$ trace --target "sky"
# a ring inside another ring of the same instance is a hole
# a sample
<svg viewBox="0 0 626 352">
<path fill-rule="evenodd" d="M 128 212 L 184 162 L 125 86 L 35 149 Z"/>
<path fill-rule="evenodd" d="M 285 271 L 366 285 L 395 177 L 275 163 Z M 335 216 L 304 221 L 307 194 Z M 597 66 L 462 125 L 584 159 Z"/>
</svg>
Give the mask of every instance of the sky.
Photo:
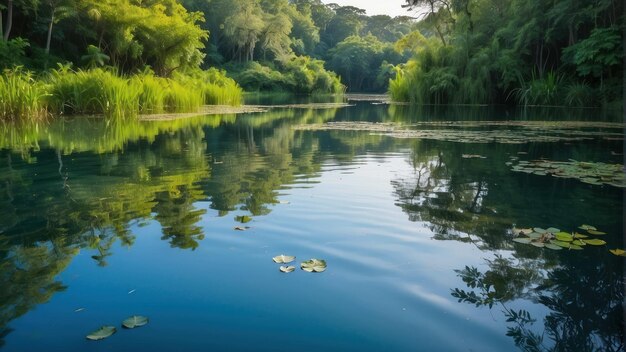
<svg viewBox="0 0 626 352">
<path fill-rule="evenodd" d="M 327 4 L 332 3 L 336 3 L 342 6 L 353 6 L 367 10 L 367 15 L 372 15 L 385 14 L 393 17 L 401 15 L 415 15 L 400 6 L 407 2 L 404 0 L 322 0 L 322 2 Z"/>
</svg>

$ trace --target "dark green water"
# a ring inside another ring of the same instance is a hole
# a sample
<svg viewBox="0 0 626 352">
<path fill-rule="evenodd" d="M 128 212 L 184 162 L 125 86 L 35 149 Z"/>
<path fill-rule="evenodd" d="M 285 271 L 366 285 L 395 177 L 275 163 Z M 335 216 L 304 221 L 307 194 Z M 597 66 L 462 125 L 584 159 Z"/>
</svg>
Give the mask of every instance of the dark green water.
<svg viewBox="0 0 626 352">
<path fill-rule="evenodd" d="M 623 163 L 623 130 L 592 128 L 588 139 L 512 144 L 499 142 L 479 143 L 383 136 L 365 131 L 301 131 L 293 126 L 338 121 L 362 121 L 413 124 L 426 121 L 506 121 L 616 120 L 598 112 L 558 110 L 510 112 L 489 108 L 421 109 L 364 103 L 341 109 L 275 109 L 263 114 L 202 117 L 169 122 L 108 122 L 80 119 L 25 125 L 1 125 L 0 138 L 0 350 L 7 351 L 344 351 L 507 351 L 511 350 L 624 351 L 624 258 L 610 254 L 609 249 L 624 248 L 624 188 L 511 171 L 510 161 L 539 159 Z M 600 236 L 607 245 L 557 251 L 512 242 L 512 227 L 553 227 L 572 232 L 586 223 L 608 234 Z M 324 273 L 281 273 L 271 257 L 281 254 L 298 256 L 295 265 L 310 258 L 326 259 L 328 267 Z M 117 326 L 117 333 L 103 341 L 87 341 L 84 336 L 103 325 Z M 133 330 L 121 329 L 120 322 L 130 315 L 148 315 L 150 324 Z M 519 126 L 465 126 L 469 130 L 521 131 Z M 234 231 L 237 216 L 251 216 L 247 231 Z M 555 135 L 546 128 L 533 129 L 532 135 Z"/>
</svg>

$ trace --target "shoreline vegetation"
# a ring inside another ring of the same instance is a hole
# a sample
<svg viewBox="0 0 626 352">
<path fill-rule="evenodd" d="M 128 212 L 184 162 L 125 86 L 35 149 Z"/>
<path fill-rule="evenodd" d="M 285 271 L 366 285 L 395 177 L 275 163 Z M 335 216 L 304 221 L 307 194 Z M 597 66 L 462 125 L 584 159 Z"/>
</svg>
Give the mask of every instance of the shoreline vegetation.
<svg viewBox="0 0 626 352">
<path fill-rule="evenodd" d="M 155 0 L 145 1 L 117 0 L 19 0 L 0 5 L 0 119 L 35 119 L 43 116 L 76 115 L 133 116 L 200 112 L 204 105 L 241 105 L 244 92 L 302 95 L 340 95 L 342 102 L 351 92 L 366 95 L 388 92 L 390 98 L 381 99 L 380 103 L 420 105 L 477 105 L 597 107 L 610 110 L 623 109 L 624 35 L 624 3 L 616 0 L 599 1 L 591 5 L 569 0 L 541 1 L 511 0 L 461 0 L 452 2 L 435 0 L 406 0 L 407 16 L 370 15 L 358 7 L 324 3 L 320 0 Z"/>
<path fill-rule="evenodd" d="M 176 74 L 169 78 L 158 77 L 149 71 L 134 75 L 122 75 L 111 69 L 72 70 L 62 66 L 57 69 L 37 75 L 20 67 L 4 71 L 0 79 L 0 119 L 31 118 L 39 118 L 49 115 L 88 115 L 101 114 L 105 116 L 136 116 L 142 114 L 180 113 L 197 112 L 204 105 L 224 105 L 237 106 L 241 104 L 243 91 L 233 79 L 226 77 L 224 72 L 214 69 L 198 71 L 188 75 Z"/>
</svg>

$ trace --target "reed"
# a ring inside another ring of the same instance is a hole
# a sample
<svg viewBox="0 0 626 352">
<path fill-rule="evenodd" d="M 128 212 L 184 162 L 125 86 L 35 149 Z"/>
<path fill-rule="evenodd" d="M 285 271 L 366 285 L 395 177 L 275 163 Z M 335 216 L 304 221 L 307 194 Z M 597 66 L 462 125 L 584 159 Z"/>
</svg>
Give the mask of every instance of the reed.
<svg viewBox="0 0 626 352">
<path fill-rule="evenodd" d="M 12 70 L 5 70 L 3 75 L 0 76 L 0 119 L 9 120 L 17 119 L 23 116 L 34 118 L 45 116 L 46 112 L 46 107 L 43 99 L 46 94 L 45 86 L 35 80 L 31 72 L 26 71 L 21 68 L 17 68 Z"/>
</svg>

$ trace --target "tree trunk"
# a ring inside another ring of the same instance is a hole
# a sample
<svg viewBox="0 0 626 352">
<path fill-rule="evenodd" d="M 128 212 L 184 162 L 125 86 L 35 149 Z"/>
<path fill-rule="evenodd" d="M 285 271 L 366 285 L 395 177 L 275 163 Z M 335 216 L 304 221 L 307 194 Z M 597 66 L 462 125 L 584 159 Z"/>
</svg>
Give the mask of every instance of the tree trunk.
<svg viewBox="0 0 626 352">
<path fill-rule="evenodd" d="M 2 12 L 0 9 L 0 40 L 3 40 L 4 39 L 3 32 L 3 25 L 2 16 Z"/>
<path fill-rule="evenodd" d="M 6 28 L 4 34 L 4 40 L 7 41 L 9 37 L 12 25 L 13 5 L 13 0 L 8 0 L 7 15 L 7 19 Z"/>
<path fill-rule="evenodd" d="M 45 51 L 46 55 L 49 55 L 50 50 L 51 38 L 54 21 L 54 14 L 55 10 L 53 8 L 52 12 L 49 26 L 47 36 L 46 46 Z"/>
</svg>

